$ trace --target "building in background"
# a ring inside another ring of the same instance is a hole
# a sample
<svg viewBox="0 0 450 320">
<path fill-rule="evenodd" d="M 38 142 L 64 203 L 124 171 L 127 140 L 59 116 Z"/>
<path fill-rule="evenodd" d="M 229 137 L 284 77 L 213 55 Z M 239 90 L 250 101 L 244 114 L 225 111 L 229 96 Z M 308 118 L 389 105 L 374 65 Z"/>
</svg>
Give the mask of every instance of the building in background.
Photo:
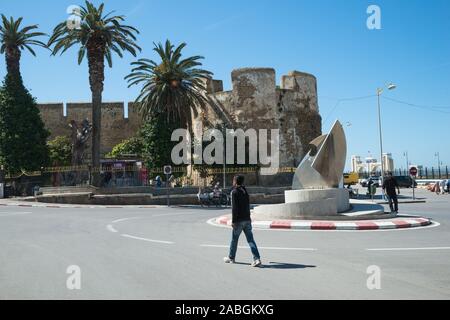
<svg viewBox="0 0 450 320">
<path fill-rule="evenodd" d="M 394 171 L 394 161 L 391 153 L 383 153 L 383 164 L 385 172 L 390 171 Z"/>
<path fill-rule="evenodd" d="M 367 171 L 366 168 L 366 164 L 362 161 L 360 156 L 352 155 L 351 158 L 351 172 L 363 173 Z"/>
<path fill-rule="evenodd" d="M 352 155 L 351 160 L 351 172 L 364 173 L 375 174 L 381 172 L 381 162 L 371 156 L 367 157 L 362 161 L 360 156 Z M 391 153 L 383 153 L 383 163 L 385 172 L 388 171 L 394 171 L 394 161 Z"/>
</svg>

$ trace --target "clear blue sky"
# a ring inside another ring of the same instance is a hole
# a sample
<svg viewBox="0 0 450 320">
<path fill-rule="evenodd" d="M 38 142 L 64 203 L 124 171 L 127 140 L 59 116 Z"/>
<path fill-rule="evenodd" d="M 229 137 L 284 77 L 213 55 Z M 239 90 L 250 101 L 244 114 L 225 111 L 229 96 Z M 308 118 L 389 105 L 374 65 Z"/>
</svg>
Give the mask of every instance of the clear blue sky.
<svg viewBox="0 0 450 320">
<path fill-rule="evenodd" d="M 386 97 L 411 103 L 425 107 L 417 107 L 382 99 L 384 150 L 392 153 L 398 167 L 405 167 L 404 151 L 408 151 L 411 163 L 437 166 L 435 152 L 439 152 L 442 163 L 450 165 L 450 0 L 398 0 L 392 1 L 374 0 L 370 1 L 360 0 L 313 1 L 287 0 L 281 2 L 273 0 L 220 1 L 206 0 L 185 1 L 141 0 L 106 0 L 106 10 L 114 10 L 127 16 L 126 22 L 141 30 L 138 41 L 143 50 L 139 57 L 154 57 L 151 44 L 168 38 L 175 42 L 187 42 L 186 54 L 200 54 L 205 56 L 204 66 L 215 74 L 215 78 L 224 80 L 225 89 L 230 89 L 230 73 L 232 69 L 245 66 L 274 67 L 277 73 L 277 80 L 291 69 L 313 73 L 318 78 L 319 105 L 325 132 L 336 118 L 352 124 L 346 128 L 348 143 L 348 160 L 353 153 L 366 157 L 369 151 L 378 158 L 379 150 L 376 103 L 376 97 L 350 101 L 341 99 L 369 96 L 376 94 L 376 88 L 390 82 L 397 83 L 398 89 L 386 93 Z M 76 48 L 62 56 L 52 57 L 43 49 L 37 49 L 38 57 L 34 58 L 28 53 L 23 54 L 22 71 L 25 82 L 39 102 L 90 101 L 90 94 L 86 61 L 79 67 L 76 62 Z M 25 24 L 39 24 L 41 30 L 49 34 L 57 23 L 67 18 L 66 8 L 70 5 L 82 3 L 75 0 L 60 0 L 20 1 L 0 0 L 2 14 L 16 17 L 23 16 Z M 131 101 L 136 97 L 137 88 L 128 89 L 123 78 L 130 70 L 129 63 L 135 59 L 128 54 L 123 60 L 115 56 L 113 69 L 106 69 L 104 101 Z M 367 8 L 371 3 L 381 7 L 382 30 L 370 30 L 366 28 Z M 3 60 L 0 64 L 0 77 L 4 77 L 5 67 Z"/>
</svg>

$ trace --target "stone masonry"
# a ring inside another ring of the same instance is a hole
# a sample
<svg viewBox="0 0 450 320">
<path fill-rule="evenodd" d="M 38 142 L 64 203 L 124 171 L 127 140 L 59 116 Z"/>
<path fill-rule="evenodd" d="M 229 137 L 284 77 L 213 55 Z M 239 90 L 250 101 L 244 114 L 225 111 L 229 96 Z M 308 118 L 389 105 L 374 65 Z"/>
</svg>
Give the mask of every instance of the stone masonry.
<svg viewBox="0 0 450 320">
<path fill-rule="evenodd" d="M 130 102 L 127 106 L 128 108 L 128 118 L 124 117 L 124 102 L 106 102 L 102 104 L 102 120 L 101 143 L 101 152 L 103 155 L 111 151 L 114 146 L 131 137 L 137 132 L 141 125 L 142 121 L 135 104 Z M 41 116 L 46 127 L 51 133 L 49 140 L 53 139 L 58 136 L 70 136 L 70 129 L 68 125 L 71 120 L 79 122 L 87 118 L 92 124 L 92 110 L 90 103 L 67 103 L 66 107 L 67 115 L 65 118 L 63 114 L 63 103 L 51 103 L 47 104 L 37 104 L 41 112 Z M 90 148 L 86 148 L 87 158 L 90 159 Z M 88 143 L 89 147 L 92 144 Z"/>
<path fill-rule="evenodd" d="M 310 74 L 294 71 L 282 76 L 280 86 L 276 86 L 275 70 L 271 68 L 243 68 L 232 71 L 232 91 L 223 91 L 222 81 L 210 79 L 207 83 L 207 90 L 206 95 L 209 101 L 209 105 L 206 116 L 210 123 L 225 122 L 231 128 L 280 129 L 280 166 L 297 166 L 306 151 L 307 144 L 314 138 L 321 134 L 321 120 L 318 107 L 316 78 Z M 124 118 L 124 102 L 104 102 L 102 108 L 101 154 L 106 154 L 117 144 L 134 135 L 141 125 L 142 121 L 135 104 L 131 102 L 127 103 L 128 111 L 128 118 Z M 67 103 L 67 116 L 63 116 L 63 103 L 50 103 L 48 104 L 38 104 L 44 122 L 51 135 L 49 139 L 53 139 L 57 136 L 70 136 L 68 124 L 71 120 L 81 121 L 86 118 L 91 122 L 91 103 Z"/>
<path fill-rule="evenodd" d="M 280 166 L 285 167 L 297 166 L 303 157 L 310 141 L 321 134 L 321 118 L 319 114 L 317 95 L 317 85 L 316 78 L 310 74 L 294 71 L 282 76 L 280 86 L 276 86 L 275 70 L 271 68 L 244 68 L 233 70 L 232 75 L 232 91 L 222 91 L 222 82 L 218 80 L 211 80 L 207 86 L 210 110 L 207 117 L 209 122 L 224 122 L 233 128 L 241 128 L 245 130 L 249 128 L 260 129 L 280 129 Z"/>
</svg>

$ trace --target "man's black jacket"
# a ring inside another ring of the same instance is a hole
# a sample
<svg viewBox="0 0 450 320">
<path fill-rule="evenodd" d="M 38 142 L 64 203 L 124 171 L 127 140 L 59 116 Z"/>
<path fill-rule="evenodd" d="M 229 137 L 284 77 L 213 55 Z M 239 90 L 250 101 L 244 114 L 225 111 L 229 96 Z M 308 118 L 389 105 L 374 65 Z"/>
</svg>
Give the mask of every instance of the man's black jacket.
<svg viewBox="0 0 450 320">
<path fill-rule="evenodd" d="M 232 201 L 232 223 L 235 223 L 243 221 L 251 221 L 250 214 L 250 209 L 249 194 L 244 186 L 238 186 L 234 187 L 231 193 Z"/>
<path fill-rule="evenodd" d="M 391 176 L 389 176 L 385 178 L 383 182 L 382 188 L 386 190 L 386 193 L 390 196 L 395 196 L 396 194 L 396 186 L 398 189 L 398 184 L 395 178 Z"/>
</svg>

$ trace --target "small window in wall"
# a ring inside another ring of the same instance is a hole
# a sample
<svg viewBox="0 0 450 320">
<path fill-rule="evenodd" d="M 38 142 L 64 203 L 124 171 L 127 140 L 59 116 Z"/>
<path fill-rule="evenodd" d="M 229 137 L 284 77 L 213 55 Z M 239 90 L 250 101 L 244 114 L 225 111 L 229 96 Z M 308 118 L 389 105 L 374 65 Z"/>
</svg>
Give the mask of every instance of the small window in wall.
<svg viewBox="0 0 450 320">
<path fill-rule="evenodd" d="M 63 117 L 67 117 L 67 104 L 65 103 L 63 103 Z"/>
<path fill-rule="evenodd" d="M 127 119 L 128 119 L 128 104 L 126 103 L 124 103 L 124 118 Z"/>
</svg>

